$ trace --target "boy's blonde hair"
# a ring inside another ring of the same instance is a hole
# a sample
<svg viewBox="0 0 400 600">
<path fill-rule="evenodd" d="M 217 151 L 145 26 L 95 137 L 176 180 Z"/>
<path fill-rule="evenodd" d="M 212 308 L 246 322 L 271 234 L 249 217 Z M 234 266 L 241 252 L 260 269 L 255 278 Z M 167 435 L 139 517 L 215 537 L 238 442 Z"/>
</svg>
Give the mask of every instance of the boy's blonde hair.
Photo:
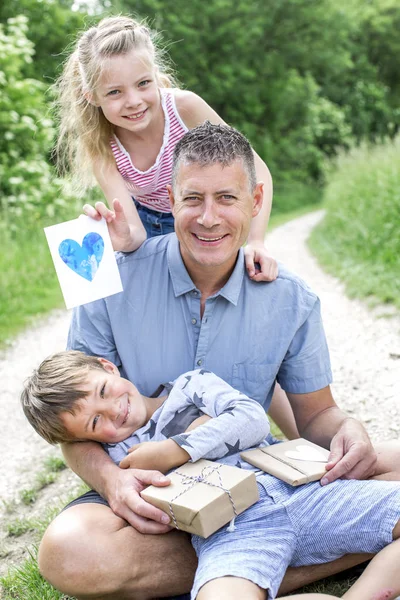
<svg viewBox="0 0 400 600">
<path fill-rule="evenodd" d="M 65 351 L 53 355 L 44 360 L 25 383 L 21 396 L 21 404 L 26 417 L 37 433 L 51 444 L 74 441 L 73 437 L 67 431 L 60 417 L 61 413 L 69 412 L 74 415 L 81 400 L 87 396 L 88 392 L 80 389 L 85 385 L 89 371 L 93 369 L 104 370 L 103 366 L 97 357 L 89 356 L 77 351 Z"/>
<path fill-rule="evenodd" d="M 59 135 L 55 153 L 60 173 L 65 175 L 69 171 L 81 193 L 93 183 L 93 163 L 103 166 L 113 160 L 110 142 L 114 128 L 104 116 L 101 109 L 90 103 L 88 98 L 94 95 L 104 65 L 109 58 L 129 53 L 133 49 L 146 51 L 155 70 L 156 80 L 159 87 L 173 87 L 177 85 L 164 60 L 164 52 L 157 46 L 159 35 L 147 27 L 145 22 L 139 22 L 128 16 L 116 16 L 103 19 L 95 26 L 82 33 L 76 42 L 75 49 L 67 60 L 62 74 L 54 86 L 57 100 L 55 104 L 59 123 Z"/>
</svg>

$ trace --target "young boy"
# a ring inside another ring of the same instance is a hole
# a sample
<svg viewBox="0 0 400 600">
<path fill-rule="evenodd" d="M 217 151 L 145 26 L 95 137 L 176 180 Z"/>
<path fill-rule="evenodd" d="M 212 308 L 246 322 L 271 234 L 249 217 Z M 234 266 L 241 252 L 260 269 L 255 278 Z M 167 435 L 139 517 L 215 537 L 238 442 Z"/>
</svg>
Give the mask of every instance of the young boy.
<svg viewBox="0 0 400 600">
<path fill-rule="evenodd" d="M 91 440 L 100 442 L 113 460 L 124 468 L 157 469 L 164 473 L 187 462 L 205 458 L 256 471 L 261 500 L 236 518 L 234 532 L 222 528 L 207 539 L 191 536 L 199 561 L 191 599 L 205 600 L 229 598 L 233 600 L 275 598 L 287 567 L 314 564 L 331 561 L 347 553 L 379 553 L 371 562 L 361 577 L 343 597 L 348 600 L 393 600 L 400 592 L 400 574 L 397 567 L 400 557 L 400 482 L 340 480 L 324 487 L 317 482 L 294 488 L 240 460 L 240 451 L 276 442 L 269 433 L 269 422 L 261 406 L 208 371 L 198 370 L 183 374 L 172 383 L 163 384 L 151 398 L 142 396 L 133 384 L 120 376 L 117 367 L 105 359 L 87 356 L 79 352 L 69 351 L 54 355 L 45 360 L 26 383 L 21 398 L 24 413 L 36 431 L 50 443 Z M 305 594 L 289 598 L 330 598 L 320 594 Z"/>
</svg>

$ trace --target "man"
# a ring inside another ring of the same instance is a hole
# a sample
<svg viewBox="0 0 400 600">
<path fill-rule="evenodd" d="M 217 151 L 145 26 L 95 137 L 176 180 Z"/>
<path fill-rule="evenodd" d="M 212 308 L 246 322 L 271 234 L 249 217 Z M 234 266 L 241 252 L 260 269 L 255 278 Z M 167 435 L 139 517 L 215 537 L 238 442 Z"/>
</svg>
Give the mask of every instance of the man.
<svg viewBox="0 0 400 600">
<path fill-rule="evenodd" d="M 172 186 L 169 191 L 175 219 L 176 234 L 148 240 L 137 252 L 119 257 L 119 264 L 124 292 L 82 307 L 75 312 L 70 331 L 69 347 L 105 357 L 120 367 L 125 377 L 136 383 L 143 394 L 150 395 L 160 384 L 174 379 L 183 372 L 200 367 L 210 370 L 268 408 L 275 381 L 279 381 L 289 398 L 300 434 L 331 449 L 328 472 L 321 482 L 325 485 L 339 477 L 364 478 L 371 476 L 400 479 L 395 469 L 400 454 L 397 445 L 379 453 L 378 458 L 362 425 L 344 414 L 335 404 L 329 389 L 331 378 L 329 359 L 317 298 L 300 279 L 281 268 L 277 280 L 271 283 L 253 283 L 245 274 L 242 246 L 247 237 L 252 218 L 258 214 L 262 204 L 262 183 L 257 183 L 252 152 L 247 140 L 231 127 L 205 124 L 187 133 L 176 146 Z M 107 500 L 108 504 L 93 493 L 74 503 L 51 524 L 42 541 L 39 556 L 40 571 L 58 588 L 81 599 L 143 599 L 178 595 L 190 589 L 195 565 L 194 555 L 187 537 L 179 531 L 170 532 L 166 515 L 140 498 L 139 492 L 148 484 L 162 485 L 164 481 L 157 472 L 133 469 L 123 470 L 115 466 L 99 445 L 92 443 L 64 444 L 63 449 L 69 465 Z M 286 590 L 351 564 L 341 558 L 337 565 L 303 570 L 298 579 L 286 583 Z"/>
</svg>

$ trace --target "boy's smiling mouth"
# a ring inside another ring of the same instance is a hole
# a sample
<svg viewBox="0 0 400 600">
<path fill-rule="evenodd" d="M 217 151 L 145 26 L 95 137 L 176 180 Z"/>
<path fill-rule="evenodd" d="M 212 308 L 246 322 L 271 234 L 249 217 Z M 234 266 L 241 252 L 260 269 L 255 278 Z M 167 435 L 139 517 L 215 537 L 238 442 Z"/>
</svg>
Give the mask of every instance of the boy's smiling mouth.
<svg viewBox="0 0 400 600">
<path fill-rule="evenodd" d="M 126 413 L 121 424 L 121 426 L 124 425 L 128 418 L 130 414 L 131 410 L 131 406 L 129 400 L 128 398 L 127 405 Z"/>
</svg>

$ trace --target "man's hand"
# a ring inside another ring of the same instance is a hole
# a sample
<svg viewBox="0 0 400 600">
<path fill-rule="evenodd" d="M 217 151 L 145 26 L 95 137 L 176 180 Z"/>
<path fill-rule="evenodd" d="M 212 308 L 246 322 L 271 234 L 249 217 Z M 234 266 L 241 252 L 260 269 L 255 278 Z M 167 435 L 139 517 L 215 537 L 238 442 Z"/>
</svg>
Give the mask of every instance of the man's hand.
<svg viewBox="0 0 400 600">
<path fill-rule="evenodd" d="M 106 220 L 112 243 L 114 250 L 127 252 L 138 246 L 132 238 L 132 232 L 126 217 L 122 206 L 118 199 L 114 199 L 112 203 L 112 211 L 107 207 L 104 202 L 96 202 L 94 207 L 88 204 L 83 206 L 83 212 L 88 216 L 96 220 L 103 218 Z"/>
<path fill-rule="evenodd" d="M 117 478 L 114 478 L 107 499 L 113 512 L 125 520 L 140 533 L 147 534 L 159 534 L 168 532 L 172 529 L 168 524 L 171 518 L 159 509 L 151 505 L 141 498 L 140 492 L 148 486 L 152 485 L 164 487 L 170 484 L 170 480 L 162 474 L 156 471 L 145 471 L 137 469 L 124 470 L 120 469 Z"/>
<path fill-rule="evenodd" d="M 163 473 L 182 465 L 190 459 L 190 455 L 171 439 L 156 442 L 143 442 L 130 447 L 128 455 L 123 458 L 119 465 L 123 469 L 155 469 Z"/>
<path fill-rule="evenodd" d="M 263 244 L 252 244 L 247 244 L 244 249 L 245 262 L 249 277 L 254 281 L 260 282 L 261 281 L 272 281 L 276 279 L 278 275 L 278 266 L 276 260 L 269 256 Z M 257 263 L 260 267 L 260 270 L 256 269 Z"/>
<path fill-rule="evenodd" d="M 330 455 L 326 468 L 328 472 L 321 480 L 321 485 L 325 485 L 334 481 L 339 478 L 348 479 L 367 479 L 374 475 L 377 461 L 377 457 L 367 432 L 361 423 L 354 419 L 349 418 L 344 421 L 336 435 L 332 439 L 330 447 Z"/>
</svg>

